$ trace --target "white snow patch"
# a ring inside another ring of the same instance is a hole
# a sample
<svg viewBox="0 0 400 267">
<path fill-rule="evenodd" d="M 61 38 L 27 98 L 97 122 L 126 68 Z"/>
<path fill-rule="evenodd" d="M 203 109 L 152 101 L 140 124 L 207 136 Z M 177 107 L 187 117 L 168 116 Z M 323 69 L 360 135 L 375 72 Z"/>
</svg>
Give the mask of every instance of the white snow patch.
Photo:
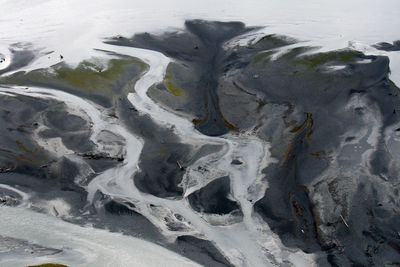
<svg viewBox="0 0 400 267">
<path fill-rule="evenodd" d="M 0 27 L 0 54 L 5 55 L 7 66 L 10 55 L 8 48 L 13 44 L 19 42 L 31 43 L 35 48 L 42 50 L 42 54 L 36 63 L 26 68 L 28 70 L 52 65 L 60 61 L 61 54 L 68 63 L 76 64 L 85 59 L 98 56 L 101 52 L 94 50 L 107 37 L 120 35 L 129 37 L 135 33 L 148 31 L 159 32 L 167 28 L 172 29 L 181 28 L 185 19 L 202 19 L 228 21 L 242 21 L 251 26 L 268 26 L 262 30 L 267 34 L 280 34 L 308 41 L 307 45 L 322 47 L 325 51 L 346 48 L 349 41 L 357 41 L 368 46 L 383 41 L 391 42 L 400 38 L 396 29 L 400 28 L 400 2 L 396 0 L 387 0 L 384 4 L 378 0 L 354 0 L 350 2 L 345 0 L 329 1 L 310 0 L 306 2 L 295 0 L 282 1 L 278 0 L 263 1 L 251 0 L 215 1 L 211 0 L 195 1 L 174 0 L 170 1 L 154 0 L 147 1 L 131 0 L 116 0 L 111 2 L 106 0 L 86 1 L 72 0 L 68 1 L 48 0 L 26 2 L 21 0 L 0 0 L 2 11 Z M 399 62 L 400 52 L 389 53 L 392 62 Z M 400 74 L 391 74 L 394 82 L 400 84 Z M 400 72 L 399 63 L 391 65 L 392 72 Z M 0 69 L 4 68 L 4 64 L 0 62 Z"/>
<path fill-rule="evenodd" d="M 7 257 L 4 259 L 0 259 L 0 265 L 6 267 L 23 266 L 53 262 L 70 266 L 169 266 L 173 267 L 180 266 L 199 266 L 199 265 L 158 245 L 136 238 L 89 227 L 83 227 L 72 224 L 47 215 L 38 213 L 22 208 L 12 208 L 4 206 L 0 206 L 0 211 L 2 218 L 0 221 L 0 235 L 2 236 L 25 240 L 46 247 L 62 250 L 62 252 L 53 255 L 39 256 L 33 254 L 26 257 Z"/>
</svg>

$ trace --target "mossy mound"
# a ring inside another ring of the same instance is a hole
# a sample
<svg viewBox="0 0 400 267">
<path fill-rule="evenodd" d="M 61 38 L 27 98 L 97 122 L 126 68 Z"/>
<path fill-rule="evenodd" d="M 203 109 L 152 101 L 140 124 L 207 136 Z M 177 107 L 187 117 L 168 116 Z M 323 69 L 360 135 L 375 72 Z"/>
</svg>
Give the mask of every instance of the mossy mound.
<svg viewBox="0 0 400 267">
<path fill-rule="evenodd" d="M 319 53 L 310 55 L 306 55 L 299 58 L 299 60 L 295 63 L 306 65 L 310 67 L 316 67 L 320 65 L 325 64 L 329 62 L 345 63 L 349 63 L 354 62 L 358 60 L 360 55 L 361 55 L 361 52 L 353 50 L 337 50 L 339 51 L 334 51 L 323 53 Z"/>
<path fill-rule="evenodd" d="M 134 65 L 143 71 L 146 67 L 146 64 L 138 59 L 130 57 L 123 57 L 125 58 L 112 59 L 108 61 L 106 66 L 89 61 L 82 61 L 79 65 L 74 68 L 64 63 L 58 64 L 46 69 L 40 69 L 27 72 L 19 72 L 5 78 L 3 81 L 7 83 L 14 84 L 23 85 L 23 86 L 39 84 L 52 84 L 66 86 L 87 91 L 94 91 L 106 95 L 111 94 L 110 88 L 126 71 L 127 67 Z"/>
<path fill-rule="evenodd" d="M 184 92 L 183 89 L 176 85 L 173 81 L 173 77 L 171 73 L 167 73 L 164 78 L 164 84 L 167 89 L 175 96 L 182 96 L 183 92 Z"/>
</svg>

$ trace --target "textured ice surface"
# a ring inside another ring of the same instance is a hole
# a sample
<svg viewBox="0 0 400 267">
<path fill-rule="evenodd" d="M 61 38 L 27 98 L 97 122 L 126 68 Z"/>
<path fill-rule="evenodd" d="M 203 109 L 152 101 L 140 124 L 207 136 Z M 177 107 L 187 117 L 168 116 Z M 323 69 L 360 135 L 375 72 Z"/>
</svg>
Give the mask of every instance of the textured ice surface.
<svg viewBox="0 0 400 267">
<path fill-rule="evenodd" d="M 50 216 L 19 208 L 0 207 L 2 218 L 0 222 L 0 240 L 3 244 L 0 248 L 9 251 L 4 255 L 0 254 L 0 266 L 22 266 L 47 263 L 51 262 L 63 264 L 70 266 L 124 266 L 128 265 L 141 266 L 198 266 L 198 265 L 178 255 L 152 243 L 120 234 L 110 232 L 103 230 L 97 230 L 90 227 L 81 227 Z M 14 242 L 2 242 L 3 238 L 12 238 Z M 30 250 L 19 249 L 24 246 Z M 16 246 L 16 240 L 21 241 Z M 35 244 L 30 246 L 27 242 Z"/>
</svg>

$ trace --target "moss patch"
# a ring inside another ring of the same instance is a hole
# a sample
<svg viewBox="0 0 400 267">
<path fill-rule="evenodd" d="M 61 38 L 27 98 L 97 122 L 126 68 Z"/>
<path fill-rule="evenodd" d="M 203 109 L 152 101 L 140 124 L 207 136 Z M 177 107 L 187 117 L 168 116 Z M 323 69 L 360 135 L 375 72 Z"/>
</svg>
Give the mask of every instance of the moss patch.
<svg viewBox="0 0 400 267">
<path fill-rule="evenodd" d="M 175 96 L 182 96 L 183 92 L 184 92 L 182 88 L 178 87 L 177 85 L 172 82 L 172 77 L 171 73 L 167 73 L 164 78 L 164 84 L 167 89 Z"/>
<path fill-rule="evenodd" d="M 251 61 L 252 66 L 254 64 L 260 63 L 263 63 L 263 65 L 267 65 L 265 64 L 269 62 L 269 57 L 274 53 L 271 51 L 267 51 L 269 52 L 263 52 L 258 54 L 254 57 L 252 63 Z"/>
<path fill-rule="evenodd" d="M 267 35 L 262 38 L 255 43 L 254 46 L 261 47 L 269 48 L 273 48 L 280 47 L 292 44 L 294 43 L 294 40 L 293 40 L 272 34 L 271 35 Z"/>
<path fill-rule="evenodd" d="M 335 61 L 341 63 L 348 63 L 353 62 L 357 60 L 357 57 L 361 55 L 361 52 L 352 50 L 343 50 L 341 51 L 335 51 L 324 53 L 320 53 L 301 57 L 296 63 L 306 65 L 310 67 L 314 67 L 330 62 Z"/>
<path fill-rule="evenodd" d="M 83 89 L 98 89 L 110 86 L 111 82 L 116 80 L 120 74 L 124 71 L 124 67 L 129 64 L 133 63 L 137 63 L 137 60 L 123 59 L 113 59 L 109 61 L 109 67 L 103 71 L 102 67 L 87 61 L 84 61 L 78 65 L 74 70 L 68 67 L 63 67 L 55 69 L 56 78 L 63 81 L 72 86 L 76 88 Z"/>
<path fill-rule="evenodd" d="M 111 59 L 108 63 L 108 68 L 104 70 L 104 67 L 88 61 L 81 62 L 76 68 L 72 68 L 64 64 L 58 64 L 48 69 L 35 70 L 27 73 L 20 72 L 5 78 L 4 82 L 22 85 L 28 85 L 32 83 L 59 83 L 67 85 L 77 89 L 88 90 L 95 90 L 102 93 L 109 94 L 110 90 L 109 89 L 113 82 L 115 82 L 124 71 L 126 67 L 131 64 L 139 65 L 142 70 L 144 70 L 146 66 L 143 62 L 135 58 L 124 58 L 122 59 Z"/>
</svg>

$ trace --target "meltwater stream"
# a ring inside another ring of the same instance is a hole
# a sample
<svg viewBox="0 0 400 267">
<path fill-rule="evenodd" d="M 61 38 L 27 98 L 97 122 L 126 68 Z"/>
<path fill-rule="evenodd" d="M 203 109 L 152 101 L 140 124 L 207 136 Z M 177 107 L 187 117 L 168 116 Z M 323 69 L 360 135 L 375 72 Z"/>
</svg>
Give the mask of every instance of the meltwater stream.
<svg viewBox="0 0 400 267">
<path fill-rule="evenodd" d="M 241 266 L 264 266 L 268 264 L 269 260 L 267 256 L 273 256 L 279 262 L 293 258 L 297 258 L 297 254 L 291 253 L 286 254 L 280 250 L 281 245 L 278 239 L 273 238 L 273 234 L 262 220 L 252 216 L 252 204 L 263 196 L 264 189 L 260 179 L 262 179 L 261 171 L 271 161 L 268 144 L 253 136 L 243 134 L 239 136 L 226 135 L 222 137 L 211 137 L 203 135 L 197 131 L 191 121 L 168 111 L 157 104 L 147 96 L 147 90 L 154 84 L 162 82 L 170 59 L 159 52 L 131 47 L 119 47 L 116 52 L 139 58 L 149 65 L 149 71 L 135 84 L 134 93 L 128 94 L 128 99 L 138 111 L 148 115 L 157 123 L 165 127 L 172 127 L 183 143 L 195 144 L 197 143 L 223 145 L 223 149 L 219 152 L 202 158 L 187 168 L 182 184 L 186 196 L 192 192 L 204 186 L 209 182 L 224 175 L 229 175 L 232 182 L 232 197 L 239 203 L 243 213 L 243 222 L 228 226 L 212 226 L 202 219 L 200 214 L 194 212 L 186 201 L 162 199 L 146 194 L 142 194 L 134 187 L 131 176 L 119 173 L 118 169 L 113 169 L 109 171 L 117 171 L 114 176 L 100 176 L 93 179 L 89 186 L 89 200 L 97 188 L 103 192 L 120 198 L 132 200 L 140 207 L 139 211 L 162 229 L 168 232 L 163 222 L 163 217 L 154 219 L 148 210 L 150 203 L 165 209 L 167 213 L 178 214 L 182 215 L 189 224 L 188 226 L 213 242 L 234 265 Z M 234 166 L 230 164 L 234 158 L 239 158 L 244 162 L 243 166 Z M 209 171 L 206 176 L 197 172 L 199 166 L 206 167 Z M 113 50 L 113 46 L 105 45 L 100 49 Z M 169 233 L 173 235 L 180 235 L 178 232 Z M 251 186 L 260 189 L 252 191 Z M 298 264 L 303 260 L 297 259 Z M 185 185 L 192 185 L 186 189 Z M 308 261 L 304 259 L 304 265 Z M 119 177 L 114 179 L 109 177 Z"/>
<path fill-rule="evenodd" d="M 311 266 L 313 255 L 307 255 L 298 251 L 290 251 L 282 245 L 279 239 L 270 230 L 267 224 L 260 218 L 253 214 L 253 204 L 262 197 L 265 190 L 265 181 L 261 183 L 262 176 L 261 171 L 270 161 L 269 144 L 250 134 L 232 135 L 228 134 L 220 137 L 210 137 L 202 134 L 196 130 L 190 120 L 179 116 L 158 105 L 147 96 L 147 90 L 153 85 L 163 80 L 170 59 L 158 52 L 136 48 L 120 47 L 104 44 L 100 49 L 114 52 L 139 58 L 149 65 L 149 69 L 136 83 L 133 92 L 128 94 L 128 99 L 139 112 L 149 115 L 154 121 L 162 127 L 172 127 L 183 143 L 199 145 L 208 144 L 217 145 L 223 147 L 219 152 L 202 157 L 191 166 L 187 166 L 182 185 L 185 196 L 203 187 L 213 180 L 222 176 L 229 176 L 231 180 L 231 195 L 239 204 L 243 214 L 243 221 L 227 226 L 218 226 L 209 224 L 202 215 L 193 210 L 186 199 L 180 200 L 165 199 L 140 192 L 136 187 L 133 181 L 133 175 L 139 171 L 138 164 L 143 147 L 143 140 L 129 132 L 117 119 L 111 118 L 98 106 L 77 96 L 59 90 L 32 87 L 28 89 L 21 87 L 0 88 L 0 93 L 11 95 L 23 95 L 41 98 L 49 98 L 64 102 L 68 107 L 89 117 L 92 125 L 92 131 L 90 139 L 96 144 L 100 152 L 111 153 L 110 148 L 104 145 L 100 137 L 102 131 L 108 131 L 120 136 L 125 142 L 124 161 L 116 167 L 108 169 L 93 179 L 87 187 L 89 203 L 93 201 L 94 195 L 98 191 L 117 199 L 134 204 L 135 210 L 147 218 L 155 225 L 168 237 L 174 238 L 183 234 L 191 234 L 210 240 L 235 266 L 263 266 L 281 263 L 287 261 L 300 266 Z M 185 226 L 183 231 L 170 231 L 165 224 L 164 217 L 172 219 Z M 231 165 L 233 159 L 241 159 L 243 165 Z M 199 172 L 197 167 L 205 167 L 209 172 L 205 175 Z M 174 214 L 180 214 L 184 219 L 180 221 L 176 220 Z"/>
</svg>

